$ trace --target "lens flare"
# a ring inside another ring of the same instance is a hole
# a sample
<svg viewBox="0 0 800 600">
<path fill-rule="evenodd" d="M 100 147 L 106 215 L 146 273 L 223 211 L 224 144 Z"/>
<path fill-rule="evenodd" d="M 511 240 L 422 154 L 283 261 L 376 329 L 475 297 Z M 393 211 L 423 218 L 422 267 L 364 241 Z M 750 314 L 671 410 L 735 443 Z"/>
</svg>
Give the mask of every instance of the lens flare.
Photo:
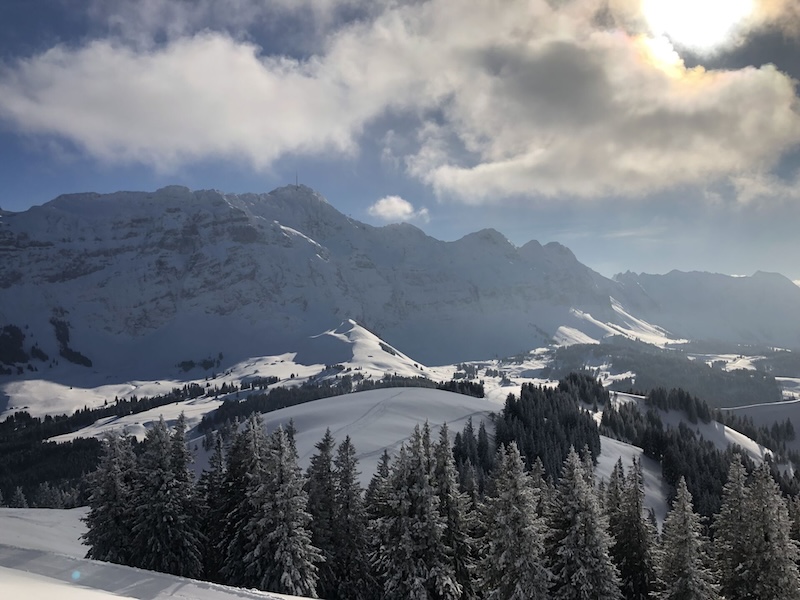
<svg viewBox="0 0 800 600">
<path fill-rule="evenodd" d="M 673 44 L 701 53 L 711 53 L 731 42 L 741 24 L 754 12 L 754 0 L 641 0 L 641 10 L 653 35 L 658 36 L 663 35 L 670 39 Z"/>
</svg>

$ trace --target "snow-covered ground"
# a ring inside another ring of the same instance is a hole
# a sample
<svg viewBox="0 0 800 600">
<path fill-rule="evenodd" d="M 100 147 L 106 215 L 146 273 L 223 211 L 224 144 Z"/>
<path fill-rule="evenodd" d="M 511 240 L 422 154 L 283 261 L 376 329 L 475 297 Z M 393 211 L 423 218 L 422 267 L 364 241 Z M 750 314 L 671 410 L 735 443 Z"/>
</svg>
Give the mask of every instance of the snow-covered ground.
<svg viewBox="0 0 800 600">
<path fill-rule="evenodd" d="M 790 377 L 775 377 L 777 383 L 781 386 L 783 399 L 787 401 L 792 400 L 800 400 L 800 378 Z"/>
<path fill-rule="evenodd" d="M 621 459 L 626 472 L 630 469 L 634 458 L 641 464 L 644 481 L 645 494 L 644 505 L 646 509 L 652 509 L 659 524 L 663 522 L 668 511 L 667 498 L 670 492 L 669 487 L 663 480 L 661 476 L 661 465 L 656 461 L 645 456 L 641 448 L 603 436 L 601 436 L 601 451 L 595 471 L 596 481 L 609 480 L 615 464 Z"/>
<path fill-rule="evenodd" d="M 176 599 L 181 600 L 290 600 L 296 597 L 235 588 L 85 559 L 87 548 L 79 539 L 86 527 L 81 521 L 87 509 L 58 510 L 0 508 L 0 598 L 27 600 L 109 600 L 123 598 L 150 600 Z"/>
<path fill-rule="evenodd" d="M 267 413 L 264 418 L 269 431 L 292 420 L 297 431 L 295 439 L 301 466 L 306 468 L 312 455 L 316 452 L 315 444 L 319 442 L 328 427 L 338 443 L 349 435 L 355 447 L 360 465 L 362 483 L 366 485 L 374 472 L 385 448 L 392 454 L 410 437 L 415 426 L 427 421 L 431 427 L 433 436 L 437 436 L 441 425 L 446 422 L 451 436 L 462 430 L 468 418 L 472 417 L 476 432 L 480 422 L 485 421 L 491 432 L 490 412 L 498 412 L 500 407 L 487 400 L 434 389 L 414 388 L 386 388 L 327 398 Z M 198 463 L 205 459 L 201 456 Z"/>
</svg>

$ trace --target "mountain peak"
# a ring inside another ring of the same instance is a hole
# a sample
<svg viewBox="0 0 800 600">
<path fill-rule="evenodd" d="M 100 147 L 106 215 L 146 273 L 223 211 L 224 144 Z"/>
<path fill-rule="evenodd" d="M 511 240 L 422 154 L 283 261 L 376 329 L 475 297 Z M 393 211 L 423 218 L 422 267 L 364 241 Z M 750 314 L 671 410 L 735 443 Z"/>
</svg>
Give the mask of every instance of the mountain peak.
<svg viewBox="0 0 800 600">
<path fill-rule="evenodd" d="M 295 200 L 314 201 L 329 205 L 329 203 L 323 195 L 312 188 L 303 184 L 289 184 L 275 189 L 269 193 L 270 196 L 288 201 Z"/>
</svg>

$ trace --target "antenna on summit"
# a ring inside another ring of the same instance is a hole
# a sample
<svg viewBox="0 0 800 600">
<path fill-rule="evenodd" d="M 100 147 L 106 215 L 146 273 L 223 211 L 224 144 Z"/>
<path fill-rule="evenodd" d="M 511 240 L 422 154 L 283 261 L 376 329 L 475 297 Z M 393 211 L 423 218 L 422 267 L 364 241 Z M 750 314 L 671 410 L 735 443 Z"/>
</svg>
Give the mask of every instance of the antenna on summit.
<svg viewBox="0 0 800 600">
<path fill-rule="evenodd" d="M 295 185 L 296 189 L 300 187 L 299 186 L 298 173 L 296 169 L 296 181 Z"/>
</svg>

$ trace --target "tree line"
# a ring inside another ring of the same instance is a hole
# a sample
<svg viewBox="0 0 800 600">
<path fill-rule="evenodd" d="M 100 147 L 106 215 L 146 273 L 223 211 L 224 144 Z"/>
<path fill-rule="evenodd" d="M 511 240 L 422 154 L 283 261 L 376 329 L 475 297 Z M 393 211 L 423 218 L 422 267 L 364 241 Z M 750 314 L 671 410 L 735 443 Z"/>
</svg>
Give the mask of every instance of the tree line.
<svg viewBox="0 0 800 600">
<path fill-rule="evenodd" d="M 797 542 L 789 535 L 800 530 L 787 505 L 767 467 L 758 467 L 750 476 L 739 460 L 732 461 L 722 493 L 722 503 L 709 531 L 695 511 L 685 480 L 678 480 L 675 499 L 659 536 L 652 516 L 645 509 L 642 467 L 634 461 L 627 473 L 620 460 L 607 483 L 595 484 L 591 454 L 569 448 L 556 477 L 545 477 L 545 467 L 538 457 L 528 466 L 515 440 L 496 448 L 484 491 L 461 483 L 456 453 L 470 469 L 470 434 L 461 431 L 461 449 L 455 453 L 445 424 L 434 441 L 429 424 L 419 426 L 393 456 L 385 452 L 366 490 L 361 487 L 355 447 L 348 436 L 337 445 L 330 431 L 318 442 L 306 473 L 301 472 L 291 432 L 279 427 L 268 435 L 260 414 L 251 414 L 227 445 L 217 436 L 208 467 L 195 485 L 191 472 L 184 419 L 179 419 L 172 433 L 161 420 L 147 434 L 141 455 L 135 456 L 127 439 L 113 434 L 106 438 L 101 464 L 93 476 L 85 539 L 90 547 L 87 557 L 233 585 L 302 596 L 355 600 L 480 600 L 627 600 L 653 598 L 676 600 L 794 600 L 800 597 Z"/>
</svg>

